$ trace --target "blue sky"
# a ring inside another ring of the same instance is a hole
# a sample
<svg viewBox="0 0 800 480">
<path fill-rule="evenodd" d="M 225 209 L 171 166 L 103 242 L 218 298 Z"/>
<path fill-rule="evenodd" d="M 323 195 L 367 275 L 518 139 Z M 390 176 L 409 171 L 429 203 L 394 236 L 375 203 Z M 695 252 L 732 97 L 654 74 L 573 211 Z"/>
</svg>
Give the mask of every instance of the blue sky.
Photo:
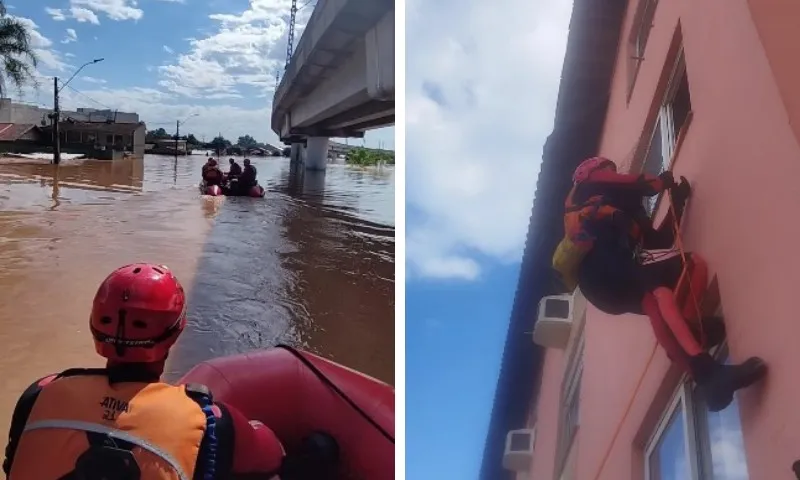
<svg viewBox="0 0 800 480">
<path fill-rule="evenodd" d="M 408 0 L 406 11 L 406 278 L 406 459 L 407 477 L 416 480 L 452 479 L 465 480 L 477 478 L 534 195 L 544 141 L 551 131 L 572 3 L 568 0 L 503 0 L 499 3 L 475 0 Z"/>
<path fill-rule="evenodd" d="M 85 68 L 63 93 L 65 107 L 109 108 L 137 112 L 150 128 L 162 127 L 172 132 L 176 121 L 198 112 L 183 128 L 209 141 L 218 132 L 234 140 L 240 135 L 249 134 L 259 140 L 276 143 L 276 136 L 270 129 L 271 101 L 275 86 L 275 73 L 284 66 L 291 0 L 6 0 L 11 15 L 21 18 L 32 30 L 33 41 L 40 58 L 41 87 L 36 91 L 26 90 L 21 96 L 13 92 L 13 98 L 48 106 L 52 105 L 52 77 L 69 78 L 76 67 L 94 58 L 103 57 L 106 61 Z M 364 141 L 367 146 L 394 146 L 394 127 L 369 131 Z M 315 4 L 313 0 L 298 12 L 298 28 L 295 45 Z M 361 140 L 351 139 L 350 144 L 361 144 Z"/>
</svg>

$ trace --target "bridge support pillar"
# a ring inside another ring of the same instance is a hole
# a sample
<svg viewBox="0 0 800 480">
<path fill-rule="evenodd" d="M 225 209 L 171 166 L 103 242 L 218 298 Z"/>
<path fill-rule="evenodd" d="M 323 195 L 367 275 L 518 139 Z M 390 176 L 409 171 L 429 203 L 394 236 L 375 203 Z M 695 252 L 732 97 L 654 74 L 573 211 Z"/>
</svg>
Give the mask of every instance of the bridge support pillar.
<svg viewBox="0 0 800 480">
<path fill-rule="evenodd" d="M 292 143 L 290 153 L 290 163 L 295 163 L 299 164 L 303 163 L 303 158 L 304 148 L 302 144 L 298 143 Z"/>
<path fill-rule="evenodd" d="M 329 143 L 329 139 L 326 137 L 308 137 L 305 158 L 306 169 L 311 170 L 325 170 L 327 166 L 327 160 Z"/>
</svg>

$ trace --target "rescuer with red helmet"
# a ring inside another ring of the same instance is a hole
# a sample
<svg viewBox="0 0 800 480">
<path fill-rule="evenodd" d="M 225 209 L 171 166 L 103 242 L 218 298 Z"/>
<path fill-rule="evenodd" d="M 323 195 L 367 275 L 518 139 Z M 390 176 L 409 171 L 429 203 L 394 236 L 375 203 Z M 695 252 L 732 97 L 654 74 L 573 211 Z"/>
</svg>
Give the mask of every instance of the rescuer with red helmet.
<svg viewBox="0 0 800 480">
<path fill-rule="evenodd" d="M 160 382 L 167 356 L 186 324 L 186 298 L 183 287 L 169 269 L 162 265 L 138 263 L 118 268 L 102 282 L 94 299 L 89 325 L 97 353 L 108 360 L 105 368 L 74 368 L 43 378 L 33 384 L 23 393 L 14 410 L 3 469 L 9 479 L 191 479 L 212 480 L 246 475 L 250 478 L 270 478 L 279 473 L 284 457 L 283 447 L 273 432 L 261 423 L 249 420 L 233 406 L 213 401 L 211 393 L 203 385 L 172 385 Z"/>
<path fill-rule="evenodd" d="M 736 390 L 746 387 L 760 379 L 766 371 L 763 361 L 755 356 L 738 365 L 720 365 L 707 353 L 696 337 L 698 332 L 691 328 L 708 330 L 707 346 L 718 344 L 724 339 L 724 323 L 721 318 L 702 318 L 697 308 L 681 308 L 676 300 L 674 291 L 685 268 L 689 275 L 693 298 L 700 298 L 707 287 L 708 267 L 697 254 L 686 253 L 687 266 L 682 255 L 653 252 L 662 249 L 673 249 L 675 241 L 674 225 L 679 224 L 691 190 L 687 180 L 682 177 L 680 185 L 676 183 L 671 172 L 666 171 L 657 176 L 618 173 L 615 163 L 605 157 L 592 157 L 582 162 L 573 173 L 573 185 L 565 204 L 565 236 L 554 253 L 553 264 L 567 287 L 573 290 L 578 286 L 589 303 L 607 314 L 643 314 L 649 317 L 658 341 L 670 358 L 692 376 L 705 394 L 710 411 L 720 411 L 729 405 Z M 673 209 L 659 228 L 655 228 L 645 205 L 645 199 L 666 191 L 672 190 Z"/>
<path fill-rule="evenodd" d="M 219 167 L 218 162 L 213 158 L 209 158 L 206 164 L 203 165 L 202 170 L 202 179 L 206 182 L 206 186 L 217 185 L 221 186 L 224 180 L 224 175 L 222 171 Z"/>
</svg>

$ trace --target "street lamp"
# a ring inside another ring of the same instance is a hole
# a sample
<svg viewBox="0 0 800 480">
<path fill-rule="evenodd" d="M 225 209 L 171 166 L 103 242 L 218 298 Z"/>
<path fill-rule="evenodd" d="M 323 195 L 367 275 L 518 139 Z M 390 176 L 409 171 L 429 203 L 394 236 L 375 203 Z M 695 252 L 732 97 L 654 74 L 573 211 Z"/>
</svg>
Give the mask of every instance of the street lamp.
<svg viewBox="0 0 800 480">
<path fill-rule="evenodd" d="M 177 163 L 178 155 L 178 149 L 179 135 L 180 125 L 185 123 L 191 118 L 199 116 L 199 113 L 194 113 L 185 118 L 183 121 L 176 121 L 176 125 L 175 148 L 175 160 Z M 187 155 L 188 153 L 188 138 L 187 140 Z"/>
<path fill-rule="evenodd" d="M 54 77 L 54 111 L 53 116 L 54 154 L 53 161 L 57 166 L 60 162 L 61 151 L 60 144 L 60 133 L 59 129 L 60 119 L 60 114 L 59 95 L 60 91 L 67 86 L 82 69 L 89 65 L 98 63 L 103 61 L 105 58 L 98 58 L 81 65 L 65 83 L 59 88 L 58 77 Z"/>
</svg>

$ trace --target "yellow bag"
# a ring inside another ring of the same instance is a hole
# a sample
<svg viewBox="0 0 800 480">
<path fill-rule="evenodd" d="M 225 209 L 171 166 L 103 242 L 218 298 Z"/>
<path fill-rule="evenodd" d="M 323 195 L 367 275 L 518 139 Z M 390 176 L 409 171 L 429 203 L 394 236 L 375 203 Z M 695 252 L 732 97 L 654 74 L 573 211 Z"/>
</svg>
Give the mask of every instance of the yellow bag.
<svg viewBox="0 0 800 480">
<path fill-rule="evenodd" d="M 554 253 L 552 260 L 552 267 L 558 272 L 561 282 L 572 292 L 578 287 L 578 270 L 583 259 L 592 247 L 590 245 L 582 246 L 575 243 L 566 235 L 558 245 Z"/>
</svg>

